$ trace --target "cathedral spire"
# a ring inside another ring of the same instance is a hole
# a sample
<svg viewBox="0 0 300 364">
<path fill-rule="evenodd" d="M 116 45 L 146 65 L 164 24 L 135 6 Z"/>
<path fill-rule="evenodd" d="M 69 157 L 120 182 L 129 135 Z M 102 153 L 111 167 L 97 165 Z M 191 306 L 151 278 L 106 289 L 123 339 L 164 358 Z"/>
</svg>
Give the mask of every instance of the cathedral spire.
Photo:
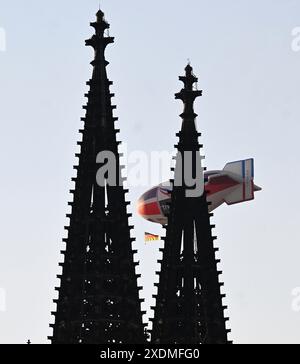
<svg viewBox="0 0 300 364">
<path fill-rule="evenodd" d="M 153 344 L 228 344 L 226 322 L 222 300 L 224 296 L 221 292 L 222 283 L 218 282 L 220 273 L 217 268 L 218 261 L 215 254 L 218 249 L 214 247 L 213 227 L 210 223 L 211 214 L 209 214 L 205 191 L 191 197 L 187 195 L 186 174 L 187 169 L 192 174 L 198 176 L 195 172 L 201 168 L 201 161 L 200 150 L 202 146 L 197 142 L 200 135 L 196 130 L 195 121 L 194 102 L 198 96 L 202 96 L 202 91 L 198 91 L 194 84 L 199 80 L 193 73 L 192 67 L 188 64 L 185 75 L 179 78 L 184 84 L 184 88 L 174 96 L 184 102 L 184 111 L 181 115 L 182 121 L 182 129 L 177 135 L 179 139 L 175 171 L 175 180 L 171 181 L 173 185 L 170 210 L 163 253 L 159 275 L 156 298 L 151 339 Z M 199 178 L 204 178 L 201 173 Z M 175 183 L 182 180 L 181 184 Z"/>
<path fill-rule="evenodd" d="M 82 119 L 84 126 L 80 131 L 83 139 L 77 143 L 81 149 L 77 156 L 80 162 L 74 167 L 78 175 L 72 179 L 76 187 L 71 191 L 74 200 L 69 203 L 72 212 L 67 215 L 71 222 L 66 227 L 69 236 L 64 240 L 66 247 L 62 252 L 65 261 L 60 264 L 63 272 L 58 276 L 61 285 L 55 289 L 58 291 L 58 299 L 54 300 L 57 305 L 54 324 L 50 325 L 53 329 L 53 335 L 49 338 L 53 344 L 125 344 L 145 343 L 144 327 L 139 294 L 141 290 L 137 283 L 136 265 L 132 244 L 134 240 L 131 236 L 132 227 L 129 223 L 128 204 L 125 197 L 128 191 L 123 188 L 122 179 L 120 175 L 120 158 L 116 136 L 119 130 L 115 128 L 116 117 L 112 114 L 115 107 L 111 102 L 114 95 L 110 92 L 111 81 L 107 78 L 105 51 L 106 46 L 113 42 L 113 38 L 106 35 L 105 31 L 109 28 L 109 24 L 105 21 L 103 12 L 99 9 L 96 22 L 90 24 L 95 28 L 95 34 L 85 44 L 94 48 L 95 52 L 92 77 L 87 83 L 90 88 L 86 96 L 88 101 L 84 108 L 87 114 Z M 97 164 L 97 156 L 102 152 L 109 152 L 114 157 L 113 174 L 117 176 L 116 184 L 111 184 L 106 174 L 100 179 L 96 178 L 100 165 Z"/>
</svg>

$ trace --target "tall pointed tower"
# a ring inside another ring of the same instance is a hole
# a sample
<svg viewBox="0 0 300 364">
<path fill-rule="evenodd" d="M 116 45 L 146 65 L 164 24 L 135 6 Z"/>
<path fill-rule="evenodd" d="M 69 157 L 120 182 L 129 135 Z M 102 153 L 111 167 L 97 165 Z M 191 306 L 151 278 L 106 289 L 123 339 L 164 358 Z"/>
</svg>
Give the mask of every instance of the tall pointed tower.
<svg viewBox="0 0 300 364">
<path fill-rule="evenodd" d="M 105 51 L 107 45 L 114 42 L 113 38 L 107 35 L 109 24 L 105 21 L 103 11 L 96 13 L 97 21 L 91 24 L 96 33 L 85 44 L 94 48 L 93 73 L 91 80 L 86 83 L 90 86 L 89 93 L 85 95 L 88 99 L 87 105 L 83 107 L 86 111 L 86 115 L 82 120 L 85 126 L 80 132 L 83 136 L 79 144 L 82 150 L 76 155 L 79 159 L 79 165 L 74 167 L 77 171 L 77 177 L 73 179 L 76 188 L 70 192 L 74 195 L 73 201 L 69 204 L 72 208 L 71 214 L 67 215 L 70 219 L 67 238 L 63 239 L 67 248 L 62 252 L 65 257 L 62 267 L 62 275 L 58 276 L 61 280 L 58 299 L 54 301 L 57 305 L 53 327 L 53 336 L 49 338 L 53 344 L 76 344 L 143 343 L 145 340 L 139 292 L 141 288 L 137 285 L 137 275 L 135 269 L 137 265 L 134 261 L 135 252 L 132 247 L 133 238 L 129 235 L 132 228 L 129 224 L 125 195 L 128 191 L 124 190 L 120 173 L 120 158 L 116 136 L 118 132 L 113 125 L 117 119 L 112 115 L 115 108 L 111 103 L 111 99 L 114 95 L 109 92 L 112 82 L 107 79 Z M 102 165 L 96 163 L 97 154 L 104 151 L 114 158 L 114 171 L 110 170 L 108 174 L 97 175 L 97 171 Z M 117 177 L 116 185 L 111 185 L 108 179 L 111 173 Z"/>
<path fill-rule="evenodd" d="M 226 322 L 222 300 L 223 296 L 220 288 L 223 284 L 219 283 L 219 274 L 215 254 L 217 250 L 213 244 L 215 237 L 212 236 L 212 228 L 206 195 L 207 191 L 195 197 L 188 196 L 189 187 L 186 183 L 186 170 L 196 177 L 196 170 L 201 168 L 200 145 L 197 140 L 200 135 L 196 130 L 195 121 L 194 102 L 197 97 L 202 95 L 202 91 L 198 91 L 193 85 L 199 80 L 193 75 L 192 68 L 189 64 L 185 70 L 187 75 L 179 78 L 184 84 L 184 88 L 174 96 L 184 102 L 184 112 L 180 115 L 183 120 L 181 131 L 177 134 L 179 140 L 175 171 L 175 182 L 171 181 L 173 185 L 172 200 L 166 234 L 165 243 L 159 276 L 158 291 L 156 297 L 156 307 L 153 307 L 154 311 L 152 334 L 152 344 L 228 344 Z M 182 180 L 183 184 L 175 183 Z"/>
</svg>

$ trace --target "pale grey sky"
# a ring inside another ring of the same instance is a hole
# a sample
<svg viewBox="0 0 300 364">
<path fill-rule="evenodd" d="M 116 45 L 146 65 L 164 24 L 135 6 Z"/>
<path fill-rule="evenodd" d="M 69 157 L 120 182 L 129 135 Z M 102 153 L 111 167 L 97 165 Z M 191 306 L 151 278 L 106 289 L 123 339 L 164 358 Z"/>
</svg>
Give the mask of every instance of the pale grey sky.
<svg viewBox="0 0 300 364">
<path fill-rule="evenodd" d="M 182 88 L 178 78 L 190 58 L 204 95 L 197 100 L 198 128 L 202 131 L 206 166 L 210 169 L 221 169 L 227 162 L 250 157 L 255 157 L 255 182 L 264 188 L 252 202 L 218 209 L 213 219 L 216 225 L 226 299 L 232 340 L 237 343 L 300 343 L 300 313 L 292 310 L 292 290 L 300 285 L 299 179 L 299 131 L 300 53 L 292 51 L 292 30 L 300 24 L 300 3 L 296 0 L 234 0 L 138 1 L 102 0 L 102 7 L 111 26 L 111 35 L 116 37 L 115 44 L 108 48 L 109 76 L 114 82 L 121 140 L 126 141 L 130 150 L 165 150 L 172 151 L 176 141 L 175 134 L 180 127 L 181 104 L 173 96 Z M 70 0 L 45 2 L 34 0 L 0 0 L 0 35 L 6 34 L 6 52 L 0 47 L 0 109 L 1 131 L 0 158 L 1 168 L 0 191 L 0 299 L 5 291 L 6 311 L 0 302 L 0 343 L 24 343 L 29 338 L 35 343 L 45 342 L 51 331 L 48 325 L 53 320 L 49 313 L 56 308 L 52 303 L 62 244 L 72 176 L 81 117 L 84 113 L 81 107 L 86 101 L 83 96 L 87 89 L 85 85 L 91 74 L 92 50 L 83 46 L 93 30 L 89 26 L 99 6 L 99 1 Z M 144 230 L 162 234 L 160 227 L 146 222 L 134 214 L 136 245 L 138 249 L 146 309 L 152 304 L 153 280 L 160 243 L 145 246 L 143 240 Z M 145 188 L 131 188 L 132 212 L 136 201 Z"/>
</svg>

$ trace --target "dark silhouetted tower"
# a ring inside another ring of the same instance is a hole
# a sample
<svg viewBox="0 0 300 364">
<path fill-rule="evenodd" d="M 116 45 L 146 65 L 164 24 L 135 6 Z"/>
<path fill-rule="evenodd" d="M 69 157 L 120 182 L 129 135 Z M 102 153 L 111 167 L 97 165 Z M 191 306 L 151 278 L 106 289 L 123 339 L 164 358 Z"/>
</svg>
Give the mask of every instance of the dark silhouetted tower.
<svg viewBox="0 0 300 364">
<path fill-rule="evenodd" d="M 66 244 L 62 266 L 62 274 L 58 276 L 61 282 L 58 292 L 57 307 L 53 326 L 53 336 L 49 338 L 53 344 L 76 344 L 145 343 L 144 326 L 142 320 L 141 301 L 139 294 L 140 288 L 137 284 L 138 276 L 135 269 L 138 264 L 133 261 L 135 252 L 132 248 L 133 239 L 130 234 L 129 216 L 125 196 L 127 192 L 123 187 L 123 181 L 120 175 L 120 158 L 116 136 L 118 132 L 114 125 L 117 119 L 112 115 L 115 108 L 111 103 L 111 99 L 114 95 L 109 92 L 112 82 L 107 79 L 105 52 L 106 46 L 115 40 L 106 33 L 110 25 L 105 21 L 103 11 L 98 11 L 97 21 L 90 24 L 95 30 L 95 34 L 85 44 L 93 47 L 96 54 L 92 63 L 93 73 L 91 80 L 86 83 L 91 87 L 87 96 L 86 115 L 82 120 L 85 126 L 80 132 L 83 136 L 79 144 L 82 150 L 76 155 L 79 159 L 79 165 L 74 167 L 77 171 L 77 177 L 73 179 L 76 188 L 70 192 L 75 196 L 71 204 L 72 210 L 69 216 L 68 237 L 64 240 Z M 97 172 L 103 164 L 96 164 L 97 153 L 107 151 L 115 157 L 114 171 L 116 175 L 116 186 L 109 182 L 109 174 L 98 175 L 98 183 L 96 183 Z"/>
<path fill-rule="evenodd" d="M 222 303 L 221 284 L 218 277 L 222 273 L 217 270 L 218 261 L 214 255 L 218 249 L 214 248 L 214 238 L 212 234 L 212 228 L 206 195 L 207 191 L 195 197 L 188 197 L 187 192 L 193 189 L 186 182 L 186 172 L 190 171 L 190 176 L 196 177 L 197 169 L 201 168 L 200 150 L 203 146 L 198 143 L 199 134 L 196 129 L 195 122 L 194 102 L 197 97 L 202 95 L 202 91 L 198 91 L 194 85 L 199 80 L 193 75 L 192 68 L 189 64 L 186 68 L 186 76 L 178 78 L 184 83 L 184 88 L 176 95 L 176 99 L 182 100 L 184 104 L 184 112 L 180 115 L 183 120 L 181 130 L 177 135 L 179 139 L 175 171 L 175 182 L 171 181 L 173 185 L 172 199 L 166 233 L 165 246 L 162 250 L 163 254 L 157 287 L 156 304 L 154 308 L 154 315 L 152 333 L 152 344 L 228 344 L 226 324 L 227 320 L 224 316 L 224 307 Z M 183 180 L 181 186 L 177 181 Z"/>
</svg>

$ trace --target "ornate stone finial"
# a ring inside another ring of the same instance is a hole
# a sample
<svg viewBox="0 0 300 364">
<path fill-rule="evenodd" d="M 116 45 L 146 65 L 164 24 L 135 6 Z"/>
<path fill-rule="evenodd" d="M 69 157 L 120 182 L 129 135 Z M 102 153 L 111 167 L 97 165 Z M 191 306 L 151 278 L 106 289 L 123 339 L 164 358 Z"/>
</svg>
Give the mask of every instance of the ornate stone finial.
<svg viewBox="0 0 300 364">
<path fill-rule="evenodd" d="M 184 87 L 179 93 L 175 94 L 175 99 L 180 99 L 185 103 L 191 102 L 193 104 L 194 100 L 199 96 L 202 96 L 202 92 L 201 90 L 197 90 L 193 87 L 196 82 L 198 82 L 198 78 L 193 74 L 193 70 L 192 65 L 188 64 L 185 69 L 185 73 L 186 72 L 185 76 L 180 76 L 178 79 L 184 83 Z"/>
</svg>

